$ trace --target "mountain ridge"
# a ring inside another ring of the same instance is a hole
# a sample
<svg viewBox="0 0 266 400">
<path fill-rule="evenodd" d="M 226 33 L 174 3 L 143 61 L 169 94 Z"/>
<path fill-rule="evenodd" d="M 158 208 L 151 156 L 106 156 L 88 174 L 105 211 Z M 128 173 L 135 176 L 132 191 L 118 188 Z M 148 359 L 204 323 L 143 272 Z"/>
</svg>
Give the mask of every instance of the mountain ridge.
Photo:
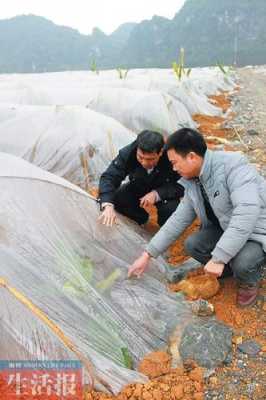
<svg viewBox="0 0 266 400">
<path fill-rule="evenodd" d="M 185 47 L 185 64 L 192 67 L 214 65 L 218 62 L 225 64 L 236 64 L 240 66 L 251 64 L 266 64 L 266 4 L 265 0 L 256 0 L 255 4 L 249 0 L 215 0 L 187 0 L 178 13 L 171 19 L 155 15 L 152 19 L 143 21 L 139 23 L 125 23 L 121 25 L 112 33 L 108 35 L 96 27 L 90 36 L 82 34 L 77 30 L 69 27 L 57 25 L 48 19 L 30 14 L 18 16 L 4 20 L 0 20 L 0 73 L 37 72 L 42 72 L 72 70 L 88 70 L 93 62 L 98 69 L 119 68 L 139 68 L 156 67 L 160 68 L 171 67 L 172 62 L 177 60 L 180 47 Z"/>
</svg>

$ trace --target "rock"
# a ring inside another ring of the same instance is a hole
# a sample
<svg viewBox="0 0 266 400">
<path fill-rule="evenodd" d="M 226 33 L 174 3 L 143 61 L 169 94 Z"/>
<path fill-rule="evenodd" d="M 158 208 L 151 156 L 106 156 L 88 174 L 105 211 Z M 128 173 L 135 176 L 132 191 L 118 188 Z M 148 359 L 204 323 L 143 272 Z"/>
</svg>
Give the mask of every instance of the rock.
<svg viewBox="0 0 266 400">
<path fill-rule="evenodd" d="M 176 283 L 180 281 L 186 277 L 189 273 L 196 270 L 201 267 L 201 264 L 197 261 L 191 258 L 190 258 L 176 267 L 175 268 L 171 267 L 168 267 L 166 273 L 166 279 L 167 279 L 169 283 Z"/>
<path fill-rule="evenodd" d="M 233 359 L 233 356 L 231 350 L 226 357 L 223 363 L 227 366 L 228 366 L 232 363 Z"/>
<path fill-rule="evenodd" d="M 242 344 L 243 340 L 243 337 L 241 336 L 235 336 L 234 338 L 233 336 L 232 342 L 237 345 Z"/>
<path fill-rule="evenodd" d="M 214 376 L 210 378 L 209 381 L 211 385 L 217 386 L 218 382 L 219 382 L 217 377 L 215 376 Z"/>
<path fill-rule="evenodd" d="M 248 134 L 252 136 L 254 136 L 259 135 L 258 131 L 257 131 L 253 129 L 248 129 L 247 131 L 247 135 Z"/>
<path fill-rule="evenodd" d="M 246 388 L 249 395 L 252 395 L 256 388 L 256 383 L 251 383 L 249 384 L 248 384 Z"/>
<path fill-rule="evenodd" d="M 182 291 L 190 300 L 203 299 L 208 299 L 212 297 L 219 291 L 220 285 L 216 277 L 208 274 L 202 274 L 204 275 L 192 276 L 187 278 L 172 286 L 172 290 L 177 291 Z"/>
<path fill-rule="evenodd" d="M 252 340 L 247 340 L 241 344 L 238 345 L 237 349 L 243 353 L 244 353 L 250 356 L 254 356 L 258 354 L 261 350 L 261 346 L 256 342 Z"/>
<path fill-rule="evenodd" d="M 246 362 L 245 364 L 243 360 L 238 360 L 237 363 L 237 367 L 242 369 L 243 368 L 247 367 L 246 366 Z"/>
<path fill-rule="evenodd" d="M 206 369 L 204 373 L 204 379 L 208 379 L 216 373 L 216 372 L 214 368 L 210 369 Z"/>
<path fill-rule="evenodd" d="M 214 314 L 214 306 L 206 300 L 200 299 L 196 301 L 195 301 L 191 304 L 191 308 L 193 313 L 199 316 L 209 316 Z"/>
<path fill-rule="evenodd" d="M 198 365 L 207 368 L 214 368 L 222 364 L 226 359 L 226 358 L 231 351 L 232 331 L 229 327 L 224 324 L 213 319 L 206 322 L 193 322 L 187 325 L 183 332 L 180 343 L 179 350 L 182 360 L 192 359 L 196 361 Z"/>
<path fill-rule="evenodd" d="M 171 364 L 171 357 L 168 353 L 161 351 L 157 351 L 146 355 L 140 363 L 137 370 L 150 378 L 154 378 L 165 374 L 169 372 L 170 372 Z"/>
</svg>

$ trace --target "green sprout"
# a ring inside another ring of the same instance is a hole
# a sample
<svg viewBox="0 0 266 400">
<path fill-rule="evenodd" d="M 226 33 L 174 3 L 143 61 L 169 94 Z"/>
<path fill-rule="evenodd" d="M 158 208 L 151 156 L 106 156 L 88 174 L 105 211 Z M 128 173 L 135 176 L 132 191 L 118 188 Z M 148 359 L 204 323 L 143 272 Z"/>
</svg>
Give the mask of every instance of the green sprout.
<svg viewBox="0 0 266 400">
<path fill-rule="evenodd" d="M 100 71 L 98 70 L 97 65 L 95 60 L 93 60 L 91 64 L 90 69 L 91 71 L 97 73 L 95 74 L 99 75 Z"/>
<path fill-rule="evenodd" d="M 180 50 L 179 59 L 177 64 L 177 62 L 173 62 L 172 65 L 173 70 L 178 80 L 181 81 L 183 75 L 184 76 L 189 77 L 191 72 L 191 68 L 185 68 L 185 51 L 183 47 Z"/>
<path fill-rule="evenodd" d="M 116 69 L 118 73 L 119 79 L 126 79 L 127 75 L 128 75 L 129 69 L 123 69 L 120 67 Z"/>
</svg>

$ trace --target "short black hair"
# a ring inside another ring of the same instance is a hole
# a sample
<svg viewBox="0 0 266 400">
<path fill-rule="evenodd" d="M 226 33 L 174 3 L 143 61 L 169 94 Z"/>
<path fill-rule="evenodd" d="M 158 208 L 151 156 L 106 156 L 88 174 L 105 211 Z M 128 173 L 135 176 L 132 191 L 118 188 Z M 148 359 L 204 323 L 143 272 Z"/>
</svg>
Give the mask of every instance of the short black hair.
<svg viewBox="0 0 266 400">
<path fill-rule="evenodd" d="M 155 153 L 153 152 L 159 153 L 162 149 L 165 143 L 164 144 L 164 139 L 162 135 L 158 132 L 146 130 L 144 130 L 138 135 L 137 142 L 137 148 L 146 153 Z"/>
<path fill-rule="evenodd" d="M 202 157 L 206 154 L 207 147 L 206 143 L 202 135 L 197 131 L 193 129 L 187 128 L 181 128 L 169 136 L 165 145 L 166 150 L 174 149 L 177 153 L 185 157 L 188 153 L 193 152 Z"/>
</svg>

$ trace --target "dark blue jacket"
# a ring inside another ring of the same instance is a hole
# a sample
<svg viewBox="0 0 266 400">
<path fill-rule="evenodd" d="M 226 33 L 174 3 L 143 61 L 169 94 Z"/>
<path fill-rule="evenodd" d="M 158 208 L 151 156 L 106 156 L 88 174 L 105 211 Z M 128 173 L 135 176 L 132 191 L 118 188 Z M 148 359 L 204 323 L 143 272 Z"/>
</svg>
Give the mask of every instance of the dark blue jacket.
<svg viewBox="0 0 266 400">
<path fill-rule="evenodd" d="M 141 197 L 153 190 L 156 190 L 162 200 L 179 199 L 184 195 L 184 188 L 176 182 L 181 178 L 177 173 L 173 171 L 172 166 L 167 157 L 166 151 L 164 151 L 157 165 L 150 174 L 142 166 L 137 160 L 136 151 L 137 153 L 137 141 L 134 142 L 125 147 L 120 150 L 118 155 L 111 163 L 105 172 L 101 175 L 99 187 L 99 199 L 100 203 L 107 202 L 113 203 L 115 191 L 117 190 L 126 177 L 128 177 L 131 186 L 137 196 Z"/>
</svg>

